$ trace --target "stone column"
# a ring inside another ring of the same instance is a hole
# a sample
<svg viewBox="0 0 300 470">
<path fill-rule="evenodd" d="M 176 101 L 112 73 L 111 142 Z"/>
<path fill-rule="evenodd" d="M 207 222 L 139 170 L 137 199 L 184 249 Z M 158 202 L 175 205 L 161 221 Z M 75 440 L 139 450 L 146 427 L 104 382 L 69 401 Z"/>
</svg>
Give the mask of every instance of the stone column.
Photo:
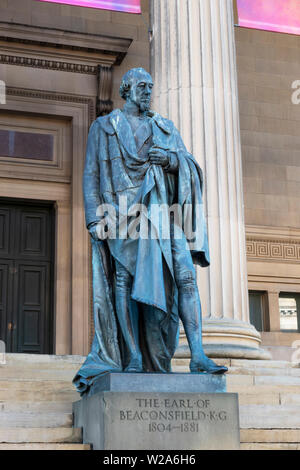
<svg viewBox="0 0 300 470">
<path fill-rule="evenodd" d="M 203 309 L 203 339 L 206 352 L 213 357 L 258 358 L 270 358 L 260 348 L 260 335 L 249 322 L 245 239 L 239 119 L 233 12 L 232 0 L 153 0 L 151 9 L 153 34 L 151 54 L 151 71 L 155 82 L 153 108 L 173 121 L 179 130 L 188 149 L 196 158 L 203 170 L 205 178 L 205 200 L 211 259 L 211 267 L 198 270 L 198 281 Z M 189 351 L 182 341 L 176 357 L 189 355 Z"/>
</svg>

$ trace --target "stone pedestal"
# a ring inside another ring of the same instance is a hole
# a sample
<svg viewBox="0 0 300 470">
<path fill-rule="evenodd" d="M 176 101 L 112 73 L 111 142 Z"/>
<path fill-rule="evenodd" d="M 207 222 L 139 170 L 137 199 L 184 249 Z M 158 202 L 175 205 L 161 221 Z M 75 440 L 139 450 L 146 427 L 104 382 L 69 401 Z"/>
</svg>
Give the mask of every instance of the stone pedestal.
<svg viewBox="0 0 300 470">
<path fill-rule="evenodd" d="M 237 394 L 226 393 L 226 376 L 214 376 L 205 374 L 104 374 L 97 381 L 89 394 L 73 404 L 74 426 L 83 428 L 83 443 L 92 444 L 94 450 L 239 450 L 239 418 Z"/>
<path fill-rule="evenodd" d="M 203 340 L 206 352 L 213 357 L 225 357 L 257 359 L 269 359 L 270 355 L 260 349 L 260 335 L 250 323 L 248 301 L 241 156 L 234 30 L 233 0 L 160 0 L 151 2 L 153 37 L 151 45 L 151 72 L 155 83 L 153 108 L 175 123 L 188 149 L 198 161 L 204 172 L 204 198 L 206 211 L 211 262 L 210 269 L 198 269 L 198 283 L 203 309 Z M 185 357 L 186 349 L 183 344 L 176 357 Z"/>
</svg>

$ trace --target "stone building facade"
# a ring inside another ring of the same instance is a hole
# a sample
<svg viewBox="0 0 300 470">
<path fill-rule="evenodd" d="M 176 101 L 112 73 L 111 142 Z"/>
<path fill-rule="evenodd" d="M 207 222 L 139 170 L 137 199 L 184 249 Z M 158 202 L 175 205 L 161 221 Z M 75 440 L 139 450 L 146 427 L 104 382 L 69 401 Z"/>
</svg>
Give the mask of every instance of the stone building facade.
<svg viewBox="0 0 300 470">
<path fill-rule="evenodd" d="M 143 16 L 25 0 L 0 0 L 0 77 L 6 88 L 5 102 L 0 103 L 0 212 L 2 228 L 0 250 L 2 294 L 0 331 L 9 351 L 56 354 L 87 354 L 93 333 L 91 299 L 91 277 L 88 233 L 85 228 L 81 183 L 87 135 L 90 124 L 97 116 L 122 105 L 118 92 L 121 75 L 130 68 L 140 66 L 152 71 L 156 86 L 153 107 L 174 121 L 181 132 L 188 148 L 200 162 L 206 176 L 206 209 L 212 258 L 211 269 L 199 271 L 199 284 L 204 310 L 204 340 L 208 352 L 213 356 L 257 358 L 268 357 L 259 346 L 267 346 L 276 357 L 289 354 L 287 347 L 300 338 L 297 329 L 282 331 L 279 302 L 300 295 L 300 255 L 299 168 L 297 124 L 300 118 L 300 108 L 291 102 L 292 84 L 297 78 L 300 37 L 234 27 L 234 6 L 231 0 L 141 0 Z M 182 337 L 178 356 L 187 354 L 185 342 Z M 248 289 L 250 293 L 250 318 L 248 304 Z"/>
<path fill-rule="evenodd" d="M 293 87 L 299 76 L 299 56 L 300 36 L 240 28 L 236 28 L 236 41 L 239 93 L 240 116 L 246 232 L 247 236 L 248 284 L 253 303 L 260 302 L 263 319 L 261 326 L 263 344 L 273 346 L 290 347 L 299 337 L 300 252 L 300 216 L 299 169 L 300 165 L 298 124 L 300 117 L 300 108 L 292 94 L 298 91 Z M 288 297 L 295 299 L 298 303 L 298 325 L 291 325 L 294 329 L 284 330 L 284 316 L 278 313 Z M 283 348 L 279 357 L 290 358 L 283 355 Z"/>
</svg>

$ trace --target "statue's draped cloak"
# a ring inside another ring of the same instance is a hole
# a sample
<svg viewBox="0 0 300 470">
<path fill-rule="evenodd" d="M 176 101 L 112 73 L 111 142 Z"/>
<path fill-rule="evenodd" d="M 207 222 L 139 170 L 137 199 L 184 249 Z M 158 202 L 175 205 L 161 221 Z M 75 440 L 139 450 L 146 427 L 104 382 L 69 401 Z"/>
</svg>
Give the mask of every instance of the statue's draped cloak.
<svg viewBox="0 0 300 470">
<path fill-rule="evenodd" d="M 141 145 L 137 145 L 130 125 L 123 112 L 115 109 L 110 115 L 98 118 L 91 126 L 89 134 L 83 183 L 86 220 L 87 227 L 100 222 L 101 218 L 97 211 L 100 204 L 112 204 L 120 221 L 124 212 L 120 197 L 126 196 L 128 208 L 136 203 L 142 203 L 146 209 L 140 220 L 147 224 L 150 234 L 155 232 L 156 238 L 120 238 L 121 226 L 117 231 L 117 238 L 97 241 L 92 240 L 93 284 L 93 301 L 95 334 L 91 351 L 83 365 L 74 378 L 74 382 L 79 392 L 85 393 L 99 374 L 110 371 L 122 371 L 126 363 L 126 353 L 119 329 L 115 310 L 114 289 L 115 260 L 119 261 L 133 277 L 131 296 L 132 308 L 138 309 L 144 320 L 141 324 L 140 338 L 144 364 L 147 370 L 170 372 L 170 363 L 177 345 L 179 326 L 177 302 L 177 290 L 174 277 L 171 242 L 162 230 L 162 221 L 153 216 L 151 209 L 154 204 L 177 204 L 184 210 L 193 230 L 193 239 L 186 241 L 194 263 L 206 267 L 209 263 L 208 243 L 202 198 L 202 171 L 194 159 L 187 151 L 178 132 L 171 121 L 163 118 L 158 113 L 148 113 L 150 135 L 146 130 Z M 153 146 L 166 150 L 177 158 L 178 166 L 176 174 L 165 172 L 161 166 L 150 164 L 148 157 L 139 150 L 150 140 Z M 164 224 L 184 237 L 183 226 L 179 226 L 169 214 L 164 212 Z M 156 330 L 150 326 L 153 319 L 157 319 L 160 326 L 159 338 Z M 125 224 L 126 231 L 133 219 L 129 216 Z"/>
</svg>

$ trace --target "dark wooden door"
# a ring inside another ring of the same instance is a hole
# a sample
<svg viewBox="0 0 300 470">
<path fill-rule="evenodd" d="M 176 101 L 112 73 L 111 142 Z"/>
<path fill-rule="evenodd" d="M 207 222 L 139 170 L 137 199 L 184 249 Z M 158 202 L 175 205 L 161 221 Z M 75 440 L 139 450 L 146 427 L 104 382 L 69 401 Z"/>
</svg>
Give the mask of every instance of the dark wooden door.
<svg viewBox="0 0 300 470">
<path fill-rule="evenodd" d="M 5 342 L 7 352 L 51 354 L 53 350 L 53 254 L 54 212 L 53 207 L 49 205 L 28 203 L 19 204 L 7 201 L 0 201 L 0 339 Z"/>
</svg>

